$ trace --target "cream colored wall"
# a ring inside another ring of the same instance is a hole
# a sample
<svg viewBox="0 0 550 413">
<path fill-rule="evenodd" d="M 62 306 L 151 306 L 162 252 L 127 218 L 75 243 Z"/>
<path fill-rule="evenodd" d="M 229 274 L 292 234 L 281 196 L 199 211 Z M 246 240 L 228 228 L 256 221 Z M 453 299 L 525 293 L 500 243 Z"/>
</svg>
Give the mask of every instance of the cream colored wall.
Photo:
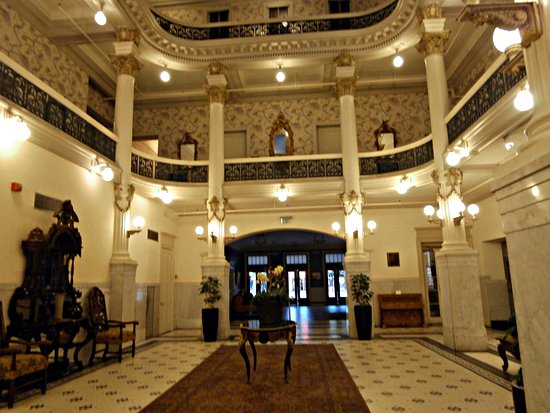
<svg viewBox="0 0 550 413">
<path fill-rule="evenodd" d="M 36 192 L 60 200 L 70 199 L 79 218 L 77 226 L 82 237 L 83 244 L 82 257 L 75 260 L 75 283 L 103 283 L 109 279 L 109 264 L 112 248 L 114 190 L 112 183 L 107 183 L 94 174 L 42 149 L 30 142 L 18 143 L 11 151 L 0 151 L 0 204 L 2 208 L 0 223 L 4 236 L 0 237 L 0 278 L 11 296 L 12 289 L 22 282 L 25 262 L 21 248 L 21 241 L 25 240 L 32 229 L 39 226 L 46 234 L 52 224 L 56 222 L 52 211 L 43 211 L 34 208 L 34 197 Z M 22 192 L 10 192 L 10 182 L 22 183 Z"/>
<path fill-rule="evenodd" d="M 131 211 L 132 218 L 138 215 L 143 216 L 146 222 L 144 229 L 140 232 L 131 236 L 129 242 L 129 253 L 132 259 L 136 260 L 138 264 L 136 276 L 136 283 L 143 284 L 159 283 L 160 259 L 160 233 L 166 233 L 177 236 L 177 228 L 178 224 L 176 219 L 167 217 L 167 207 L 160 200 L 147 198 L 138 195 L 134 195 Z M 147 230 L 149 229 L 159 233 L 159 242 L 147 239 Z"/>
<path fill-rule="evenodd" d="M 88 83 L 88 75 L 51 41 L 29 23 L 5 2 L 0 0 L 0 49 L 13 59 L 76 105 L 85 111 L 87 105 Z"/>
</svg>

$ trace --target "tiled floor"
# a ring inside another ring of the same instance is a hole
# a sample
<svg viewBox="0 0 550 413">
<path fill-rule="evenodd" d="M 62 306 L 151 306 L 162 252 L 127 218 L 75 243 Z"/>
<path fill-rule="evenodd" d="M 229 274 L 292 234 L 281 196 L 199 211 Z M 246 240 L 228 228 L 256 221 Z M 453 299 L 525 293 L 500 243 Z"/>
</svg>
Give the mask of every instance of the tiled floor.
<svg viewBox="0 0 550 413">
<path fill-rule="evenodd" d="M 298 321 L 298 344 L 329 342 L 334 344 L 368 404 L 372 413 L 411 412 L 453 412 L 472 413 L 485 412 L 496 413 L 514 411 L 508 376 L 500 371 L 501 359 L 494 353 L 496 333 L 490 332 L 489 351 L 478 353 L 456 353 L 447 351 L 441 344 L 442 340 L 437 327 L 428 329 L 375 330 L 376 337 L 370 341 L 350 340 L 344 337 L 345 320 L 300 320 L 299 314 L 292 314 Z M 12 412 L 62 413 L 69 412 L 111 413 L 136 412 L 189 372 L 221 344 L 237 345 L 235 339 L 226 342 L 206 343 L 199 341 L 199 330 L 182 330 L 162 337 L 140 348 L 135 358 L 125 358 L 122 363 L 112 363 L 100 368 L 89 370 L 64 382 L 51 382 L 45 397 L 38 393 L 16 401 Z M 518 364 L 511 362 L 510 373 L 517 373 Z M 231 331 L 237 336 L 238 329 Z"/>
</svg>

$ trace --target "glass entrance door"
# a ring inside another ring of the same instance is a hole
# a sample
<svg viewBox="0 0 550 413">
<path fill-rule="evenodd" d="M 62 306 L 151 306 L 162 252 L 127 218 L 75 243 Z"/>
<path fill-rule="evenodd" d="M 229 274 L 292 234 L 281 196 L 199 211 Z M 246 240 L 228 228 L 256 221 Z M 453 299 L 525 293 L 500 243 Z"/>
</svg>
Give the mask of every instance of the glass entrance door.
<svg viewBox="0 0 550 413">
<path fill-rule="evenodd" d="M 332 265 L 326 268 L 327 292 L 327 305 L 341 305 L 346 304 L 347 294 L 347 288 L 345 276 L 345 270 L 342 269 L 342 265 Z"/>
<path fill-rule="evenodd" d="M 431 322 L 441 322 L 440 306 L 439 299 L 439 290 L 436 266 L 435 261 L 435 251 L 437 248 L 433 247 L 423 246 L 422 251 L 423 267 L 424 273 L 425 287 L 427 291 L 428 305 L 428 316 Z"/>
<path fill-rule="evenodd" d="M 293 269 L 287 271 L 287 280 L 289 297 L 292 304 L 303 305 L 309 305 L 308 288 L 308 282 L 307 271 L 304 269 Z"/>
</svg>

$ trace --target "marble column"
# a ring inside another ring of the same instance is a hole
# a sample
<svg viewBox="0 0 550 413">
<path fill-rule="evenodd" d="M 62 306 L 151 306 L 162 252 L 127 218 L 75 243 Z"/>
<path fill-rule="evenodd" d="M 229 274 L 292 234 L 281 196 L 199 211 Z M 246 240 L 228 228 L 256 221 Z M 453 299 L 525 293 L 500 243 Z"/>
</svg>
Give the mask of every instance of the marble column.
<svg viewBox="0 0 550 413">
<path fill-rule="evenodd" d="M 206 203 L 208 222 L 208 253 L 202 264 L 202 276 L 215 276 L 220 280 L 222 297 L 217 306 L 219 313 L 218 338 L 225 339 L 229 337 L 230 325 L 229 313 L 230 297 L 229 263 L 226 261 L 224 253 L 225 221 L 227 202 L 223 195 L 224 173 L 224 104 L 227 97 L 227 81 L 225 77 L 226 69 L 223 65 L 217 62 L 209 64 L 207 78 L 208 84 L 206 88 L 210 101 L 209 108 L 210 112 L 209 121 L 209 158 L 208 181 L 208 199 Z"/>
<path fill-rule="evenodd" d="M 437 3 L 426 2 L 420 11 L 419 16 L 421 24 L 420 41 L 416 48 L 425 54 L 425 61 L 435 165 L 432 175 L 437 191 L 437 199 L 440 208 L 444 213 L 441 221 L 443 244 L 441 249 L 436 255 L 436 264 L 439 282 L 441 314 L 443 325 L 444 344 L 451 349 L 463 351 L 484 350 L 487 346 L 487 337 L 483 317 L 479 271 L 478 255 L 467 243 L 464 219 L 460 219 L 456 206 L 462 199 L 461 189 L 462 173 L 454 168 L 446 169 L 443 157 L 448 145 L 448 136 L 444 118 L 449 109 L 449 103 L 443 55 L 449 32 L 444 29 L 445 20 L 442 16 L 441 6 Z"/>
<path fill-rule="evenodd" d="M 548 75 L 550 68 L 550 34 L 547 29 L 550 24 L 550 3 L 542 0 L 538 5 L 544 31 L 541 37 L 523 49 L 530 90 L 534 96 L 533 116 L 525 128 L 527 143 L 518 149 L 517 157 L 495 169 L 493 189 L 503 221 L 503 227 L 508 247 L 515 312 L 516 316 L 527 407 L 528 413 L 547 413 L 549 408 L 550 382 L 550 358 L 547 353 L 550 340 L 550 330 L 547 325 L 550 314 L 550 257 L 548 253 L 550 249 L 550 82 Z"/>
<path fill-rule="evenodd" d="M 342 163 L 344 182 L 344 192 L 341 196 L 344 215 L 344 225 L 346 237 L 346 253 L 345 260 L 346 280 L 347 286 L 351 285 L 350 276 L 357 273 L 364 273 L 370 275 L 370 255 L 364 251 L 364 233 L 362 207 L 365 201 L 360 189 L 360 173 L 358 151 L 356 121 L 354 98 L 356 88 L 355 59 L 345 50 L 334 60 L 336 64 L 336 91 L 339 99 L 341 130 Z M 357 338 L 357 331 L 355 322 L 354 307 L 355 303 L 348 287 L 348 333 L 350 338 Z"/>
<path fill-rule="evenodd" d="M 110 56 L 112 62 L 117 70 L 117 82 L 114 124 L 114 132 L 119 138 L 117 145 L 116 160 L 122 171 L 120 181 L 114 184 L 115 195 L 113 252 L 110 264 L 111 290 L 110 297 L 110 318 L 122 320 L 135 320 L 135 277 L 138 263 L 131 258 L 128 251 L 129 238 L 126 231 L 130 228 L 130 212 L 134 189 L 131 180 L 131 157 L 135 75 L 141 66 L 136 57 L 139 35 L 136 31 L 121 27 L 117 31 L 117 40 L 114 44 L 115 54 Z"/>
</svg>

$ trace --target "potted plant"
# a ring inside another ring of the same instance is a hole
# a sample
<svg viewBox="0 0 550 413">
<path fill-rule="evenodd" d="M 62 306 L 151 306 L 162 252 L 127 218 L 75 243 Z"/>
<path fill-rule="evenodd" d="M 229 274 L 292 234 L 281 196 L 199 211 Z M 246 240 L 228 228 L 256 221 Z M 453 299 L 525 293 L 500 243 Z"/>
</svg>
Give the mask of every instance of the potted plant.
<svg viewBox="0 0 550 413">
<path fill-rule="evenodd" d="M 271 269 L 265 273 L 259 273 L 257 280 L 261 287 L 259 292 L 252 298 L 252 304 L 256 309 L 261 326 L 271 326 L 279 324 L 283 318 L 284 307 L 288 305 L 289 299 L 285 289 L 285 284 L 284 280 L 283 267 L 279 265 L 273 269 Z"/>
<path fill-rule="evenodd" d="M 207 307 L 202 309 L 202 318 L 203 336 L 205 342 L 212 342 L 217 340 L 218 323 L 219 315 L 219 308 L 214 308 L 214 304 L 221 299 L 221 285 L 217 277 L 207 276 L 209 277 L 203 277 L 200 284 L 199 293 L 204 296 L 203 300 Z"/>
<path fill-rule="evenodd" d="M 354 311 L 357 330 L 359 340 L 370 340 L 372 335 L 372 310 L 371 301 L 373 293 L 370 289 L 370 278 L 367 274 L 361 273 L 356 274 L 352 274 L 350 278 L 351 280 L 351 291 L 354 302 L 355 302 Z"/>
</svg>

